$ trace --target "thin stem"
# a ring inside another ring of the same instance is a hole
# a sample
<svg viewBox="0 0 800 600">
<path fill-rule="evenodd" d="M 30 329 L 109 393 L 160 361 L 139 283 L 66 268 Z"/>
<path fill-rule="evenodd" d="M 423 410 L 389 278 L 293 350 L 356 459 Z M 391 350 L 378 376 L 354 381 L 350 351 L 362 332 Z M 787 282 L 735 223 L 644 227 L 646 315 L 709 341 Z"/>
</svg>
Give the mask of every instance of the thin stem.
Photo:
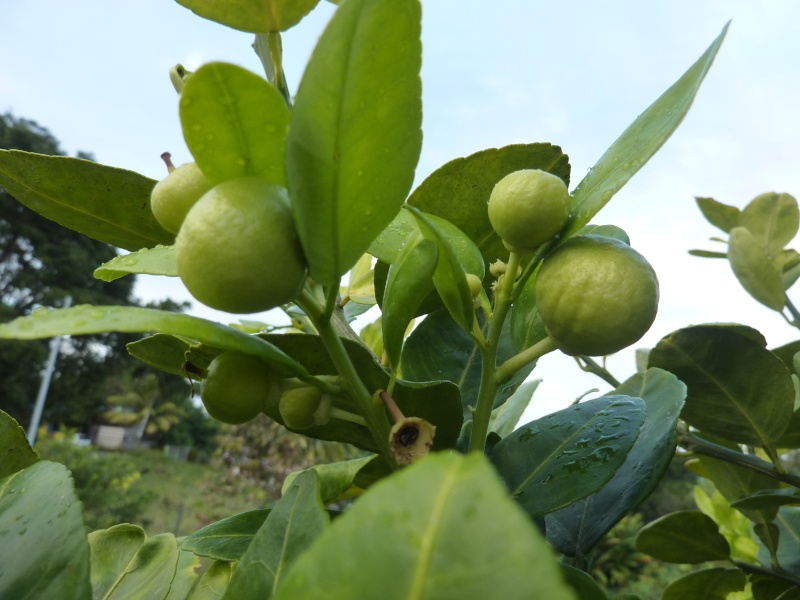
<svg viewBox="0 0 800 600">
<path fill-rule="evenodd" d="M 795 327 L 800 328 L 800 312 L 795 306 L 790 299 L 786 295 L 785 305 L 791 314 L 793 320 L 789 322 Z"/>
<path fill-rule="evenodd" d="M 549 336 L 547 337 L 507 360 L 497 368 L 494 377 L 497 383 L 500 384 L 507 382 L 515 373 L 528 364 L 533 361 L 548 353 L 558 349 L 555 340 Z"/>
<path fill-rule="evenodd" d="M 786 474 L 786 470 L 780 460 L 780 458 L 775 449 L 771 447 L 765 446 L 763 449 L 774 466 L 776 470 L 781 474 Z"/>
<path fill-rule="evenodd" d="M 774 569 L 770 569 L 762 567 L 761 566 L 736 560 L 730 560 L 731 563 L 738 568 L 747 573 L 768 575 L 766 576 L 777 578 L 795 585 L 800 585 L 800 578 L 791 573 L 780 568 Z"/>
<path fill-rule="evenodd" d="M 326 297 L 326 302 L 324 311 L 321 318 L 326 321 L 330 321 L 334 311 L 337 308 L 339 299 L 338 292 L 339 294 L 339 286 L 337 285 L 332 285 L 328 290 Z"/>
<path fill-rule="evenodd" d="M 365 419 L 359 415 L 340 409 L 336 407 L 331 407 L 329 413 L 330 417 L 335 418 L 346 421 L 363 426 L 367 426 L 367 423 Z"/>
<path fill-rule="evenodd" d="M 600 365 L 590 357 L 586 356 L 575 357 L 575 359 L 582 370 L 596 375 L 608 383 L 616 388 L 621 384 L 605 367 Z"/>
</svg>

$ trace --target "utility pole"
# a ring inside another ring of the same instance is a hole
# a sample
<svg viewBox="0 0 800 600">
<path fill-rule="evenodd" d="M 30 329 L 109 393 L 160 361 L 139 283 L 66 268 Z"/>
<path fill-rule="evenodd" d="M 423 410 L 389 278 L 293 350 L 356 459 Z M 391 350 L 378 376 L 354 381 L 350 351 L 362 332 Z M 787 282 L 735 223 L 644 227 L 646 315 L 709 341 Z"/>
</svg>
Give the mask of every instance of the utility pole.
<svg viewBox="0 0 800 600">
<path fill-rule="evenodd" d="M 49 357 L 40 384 L 33 413 L 27 434 L 29 444 L 33 446 L 36 440 L 37 433 L 47 394 L 58 355 L 64 336 L 57 336 L 51 340 Z M 63 308 L 67 308 L 71 306 L 72 300 L 68 295 L 64 302 Z"/>
</svg>

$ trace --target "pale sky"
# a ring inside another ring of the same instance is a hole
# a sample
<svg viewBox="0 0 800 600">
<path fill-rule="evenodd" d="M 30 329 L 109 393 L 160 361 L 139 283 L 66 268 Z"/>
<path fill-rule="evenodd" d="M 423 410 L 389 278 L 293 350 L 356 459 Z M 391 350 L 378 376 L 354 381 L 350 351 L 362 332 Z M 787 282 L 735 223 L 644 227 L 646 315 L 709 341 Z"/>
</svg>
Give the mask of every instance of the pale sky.
<svg viewBox="0 0 800 600">
<path fill-rule="evenodd" d="M 685 121 L 666 144 L 593 221 L 618 225 L 628 231 L 633 246 L 650 260 L 660 277 L 661 308 L 653 328 L 635 347 L 649 347 L 676 328 L 703 322 L 739 321 L 760 329 L 773 347 L 800 337 L 779 315 L 755 302 L 738 286 L 726 262 L 689 257 L 690 248 L 719 249 L 706 239 L 718 232 L 701 217 L 692 197 L 705 195 L 741 207 L 762 191 L 800 193 L 800 115 L 800 3 L 795 1 L 681 0 L 666 2 L 565 0 L 556 4 L 516 0 L 423 0 L 423 48 L 424 140 L 416 183 L 445 162 L 483 149 L 523 142 L 551 142 L 561 146 L 572 162 L 572 189 L 626 126 L 684 72 L 732 19 L 728 36 Z M 252 36 L 203 20 L 171 0 L 108 1 L 0 0 L 4 52 L 0 62 L 0 111 L 35 120 L 51 131 L 67 152 L 89 151 L 102 163 L 133 170 L 160 180 L 166 173 L 158 155 L 168 149 L 176 163 L 191 161 L 180 132 L 176 95 L 168 79 L 169 68 L 179 62 L 192 71 L 207 60 L 229 61 L 262 74 L 260 63 L 250 48 Z M 579 372 L 572 359 L 553 355 L 542 360 L 533 376 L 543 379 L 528 417 L 556 410 L 593 387 L 609 390 L 603 381 Z M 305 63 L 334 6 L 323 0 L 309 17 L 284 35 L 285 66 L 290 87 L 295 90 Z M 139 277 L 137 292 L 143 298 L 190 298 L 177 279 Z M 632 348 L 610 358 L 609 369 L 621 380 L 634 373 Z M 192 313 L 229 322 L 237 319 L 195 305 Z"/>
</svg>

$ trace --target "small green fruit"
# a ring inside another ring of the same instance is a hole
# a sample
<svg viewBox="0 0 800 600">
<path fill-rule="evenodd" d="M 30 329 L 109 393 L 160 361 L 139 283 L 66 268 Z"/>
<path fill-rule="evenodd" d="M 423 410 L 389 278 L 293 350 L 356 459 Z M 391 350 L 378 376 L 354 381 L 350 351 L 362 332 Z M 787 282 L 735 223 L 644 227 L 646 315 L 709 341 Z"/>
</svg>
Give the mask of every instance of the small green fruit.
<svg viewBox="0 0 800 600">
<path fill-rule="evenodd" d="M 195 162 L 191 162 L 179 166 L 171 171 L 167 177 L 157 183 L 154 187 L 151 194 L 151 210 L 157 221 L 169 232 L 178 233 L 187 213 L 202 196 L 212 188 Z"/>
<path fill-rule="evenodd" d="M 545 171 L 532 169 L 528 169 L 510 173 L 498 182 L 491 193 L 488 205 L 488 214 L 492 227 L 510 250 L 530 251 L 553 238 L 562 230 L 569 220 L 569 194 L 566 186 L 560 178 Z"/>
<path fill-rule="evenodd" d="M 563 352 L 569 355 L 603 356 L 616 352 L 638 341 L 652 325 L 658 309 L 659 287 L 655 272 L 643 256 L 621 241 L 597 235 L 584 235 L 571 238 L 544 260 L 536 276 L 535 289 L 538 310 L 547 331 Z"/>
<path fill-rule="evenodd" d="M 278 403 L 280 395 L 280 379 L 265 362 L 255 357 L 240 352 L 228 351 L 217 356 L 210 364 L 201 388 L 201 398 L 209 414 L 221 422 L 232 424 L 243 423 L 252 419 L 269 406 Z"/>
<path fill-rule="evenodd" d="M 316 425 L 323 425 L 329 422 L 331 416 L 332 398 L 315 387 L 304 387 L 285 391 L 280 399 L 279 410 L 286 427 L 296 430 L 304 430 Z"/>
<path fill-rule="evenodd" d="M 246 177 L 219 184 L 206 193 L 188 213 L 176 239 L 175 248 L 178 274 L 189 291 L 197 300 L 210 307 L 232 313 L 250 313 L 264 311 L 289 302 L 297 296 L 305 280 L 306 265 L 296 233 L 287 192 L 284 188 L 258 177 Z"/>
</svg>

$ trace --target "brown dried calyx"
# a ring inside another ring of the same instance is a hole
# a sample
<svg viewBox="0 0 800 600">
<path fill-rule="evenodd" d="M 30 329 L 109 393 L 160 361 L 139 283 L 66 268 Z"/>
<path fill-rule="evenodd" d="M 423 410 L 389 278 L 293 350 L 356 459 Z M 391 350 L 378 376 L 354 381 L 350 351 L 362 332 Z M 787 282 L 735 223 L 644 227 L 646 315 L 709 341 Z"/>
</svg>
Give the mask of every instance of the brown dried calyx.
<svg viewBox="0 0 800 600">
<path fill-rule="evenodd" d="M 436 427 L 424 419 L 417 417 L 405 417 L 399 409 L 391 396 L 383 390 L 380 395 L 395 423 L 390 431 L 389 442 L 391 455 L 397 464 L 401 466 L 410 464 L 427 455 L 431 450 L 435 436 Z"/>
</svg>

